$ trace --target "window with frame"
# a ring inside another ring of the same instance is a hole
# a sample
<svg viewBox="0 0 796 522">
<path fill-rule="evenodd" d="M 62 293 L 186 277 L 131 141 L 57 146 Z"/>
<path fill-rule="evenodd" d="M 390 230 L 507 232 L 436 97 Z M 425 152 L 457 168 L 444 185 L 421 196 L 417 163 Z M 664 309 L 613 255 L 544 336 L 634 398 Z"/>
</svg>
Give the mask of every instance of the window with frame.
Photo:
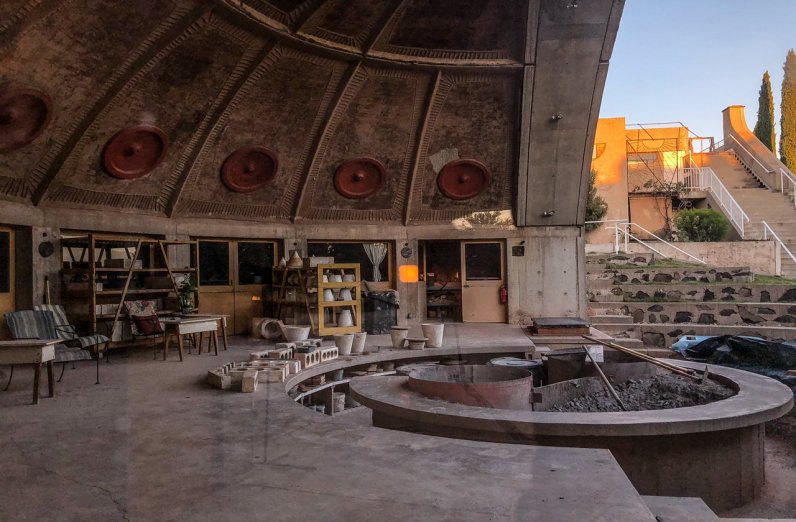
<svg viewBox="0 0 796 522">
<path fill-rule="evenodd" d="M 393 251 L 393 243 L 385 241 L 365 241 L 361 242 L 308 242 L 308 252 L 309 256 L 328 257 L 334 257 L 335 263 L 359 263 L 362 281 L 373 282 L 377 281 L 372 263 L 364 246 L 381 244 L 385 245 L 386 249 L 383 259 L 378 264 L 379 281 L 392 282 L 391 266 Z"/>
</svg>

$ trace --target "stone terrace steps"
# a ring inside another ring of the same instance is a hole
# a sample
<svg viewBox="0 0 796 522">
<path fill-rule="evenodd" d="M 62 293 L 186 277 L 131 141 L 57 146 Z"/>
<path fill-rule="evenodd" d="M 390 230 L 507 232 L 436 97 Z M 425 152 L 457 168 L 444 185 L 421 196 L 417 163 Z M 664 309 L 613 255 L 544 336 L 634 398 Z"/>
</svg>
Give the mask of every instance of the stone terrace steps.
<svg viewBox="0 0 796 522">
<path fill-rule="evenodd" d="M 763 337 L 770 340 L 789 341 L 796 341 L 796 328 L 790 327 L 757 326 L 753 325 L 710 325 L 687 323 L 678 324 L 643 323 L 629 324 L 601 324 L 600 329 L 618 340 L 624 338 L 640 339 L 644 346 L 667 348 L 682 335 L 738 335 Z"/>
<path fill-rule="evenodd" d="M 593 281 L 589 283 L 588 294 L 589 300 L 593 302 L 613 302 L 622 301 L 629 302 L 704 301 L 721 301 L 757 303 L 776 302 L 796 303 L 796 286 L 775 284 L 741 283 L 723 283 L 633 284 L 615 284 L 609 281 Z"/>
<path fill-rule="evenodd" d="M 654 258 L 654 253 L 636 253 L 632 254 L 618 253 L 619 254 L 610 253 L 608 254 L 591 254 L 586 257 L 586 262 L 587 268 L 594 266 L 603 266 L 607 263 L 619 265 L 625 265 L 646 266 L 653 262 Z"/>
<path fill-rule="evenodd" d="M 591 267 L 587 268 L 587 279 L 588 283 L 608 281 L 617 284 L 628 284 L 692 282 L 708 283 L 715 282 L 752 282 L 754 276 L 750 267 L 725 267 L 713 268 L 709 267 L 677 268 L 665 268 L 645 267 L 616 269 L 601 267 L 599 268 Z"/>
<path fill-rule="evenodd" d="M 593 315 L 589 318 L 593 324 L 664 323 L 695 323 L 700 324 L 739 325 L 744 324 L 762 326 L 796 326 L 796 303 L 757 303 L 751 302 L 739 303 L 727 301 L 693 302 L 630 302 L 614 303 L 610 302 L 590 303 L 590 311 Z"/>
</svg>

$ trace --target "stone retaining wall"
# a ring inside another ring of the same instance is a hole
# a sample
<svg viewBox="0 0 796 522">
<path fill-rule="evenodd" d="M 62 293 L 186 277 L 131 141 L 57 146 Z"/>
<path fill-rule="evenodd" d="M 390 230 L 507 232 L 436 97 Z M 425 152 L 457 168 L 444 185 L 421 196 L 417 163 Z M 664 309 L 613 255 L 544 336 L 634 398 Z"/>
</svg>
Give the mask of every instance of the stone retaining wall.
<svg viewBox="0 0 796 522">
<path fill-rule="evenodd" d="M 729 301 L 759 303 L 777 302 L 790 303 L 796 303 L 796 286 L 786 285 L 765 285 L 750 283 L 681 284 L 663 284 L 659 286 L 652 284 L 631 284 L 600 286 L 602 285 L 591 285 L 588 291 L 588 297 L 590 301 L 605 301 L 614 300 L 620 295 L 623 302 L 706 301 Z M 607 295 L 612 297 L 604 299 Z"/>
<path fill-rule="evenodd" d="M 617 284 L 628 283 L 633 284 L 656 283 L 699 282 L 703 283 L 718 282 L 752 282 L 753 274 L 748 267 L 723 267 L 721 268 L 637 268 L 590 270 L 586 274 L 590 284 L 594 282 L 610 281 Z"/>
</svg>

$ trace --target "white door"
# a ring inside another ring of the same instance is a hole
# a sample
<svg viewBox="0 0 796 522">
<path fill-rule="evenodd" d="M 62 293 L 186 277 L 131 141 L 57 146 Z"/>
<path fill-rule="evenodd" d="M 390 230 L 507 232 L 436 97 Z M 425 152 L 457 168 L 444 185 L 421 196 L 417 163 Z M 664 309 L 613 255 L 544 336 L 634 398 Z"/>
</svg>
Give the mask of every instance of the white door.
<svg viewBox="0 0 796 522">
<path fill-rule="evenodd" d="M 506 305 L 500 302 L 500 287 L 505 284 L 505 277 L 504 270 L 505 260 L 504 243 L 500 241 L 466 241 L 461 243 L 462 275 L 462 322 L 506 322 Z"/>
</svg>

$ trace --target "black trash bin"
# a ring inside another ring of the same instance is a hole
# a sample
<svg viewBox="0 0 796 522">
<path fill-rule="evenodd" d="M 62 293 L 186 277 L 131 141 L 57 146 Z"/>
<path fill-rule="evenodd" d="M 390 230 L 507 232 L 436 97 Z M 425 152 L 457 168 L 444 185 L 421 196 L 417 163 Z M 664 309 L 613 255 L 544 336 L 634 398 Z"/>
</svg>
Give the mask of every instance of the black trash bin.
<svg viewBox="0 0 796 522">
<path fill-rule="evenodd" d="M 397 311 L 399 304 L 398 293 L 395 291 L 370 291 L 368 292 L 363 292 L 363 307 L 364 313 L 363 321 L 365 331 L 369 334 L 389 334 L 391 327 L 396 325 Z"/>
</svg>

